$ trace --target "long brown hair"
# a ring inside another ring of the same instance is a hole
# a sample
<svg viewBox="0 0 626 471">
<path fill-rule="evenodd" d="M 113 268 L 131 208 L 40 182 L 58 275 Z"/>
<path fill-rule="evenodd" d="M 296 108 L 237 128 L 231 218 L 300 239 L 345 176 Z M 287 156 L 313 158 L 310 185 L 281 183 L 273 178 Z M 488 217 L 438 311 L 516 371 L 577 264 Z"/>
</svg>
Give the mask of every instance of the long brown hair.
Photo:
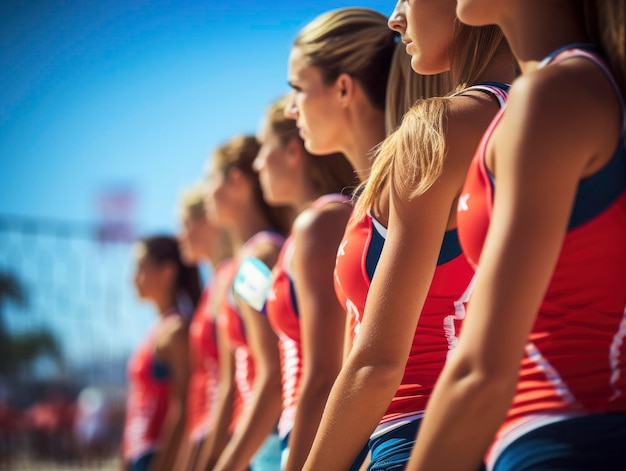
<svg viewBox="0 0 626 471">
<path fill-rule="evenodd" d="M 500 29 L 496 26 L 470 27 L 456 20 L 450 61 L 460 71 L 458 82 L 453 84 L 454 92 L 444 97 L 430 97 L 417 101 L 405 115 L 399 128 L 384 140 L 375 151 L 375 159 L 370 176 L 364 184 L 355 209 L 356 216 L 361 216 L 374 205 L 378 197 L 385 189 L 388 184 L 392 184 L 397 193 L 411 199 L 416 197 L 428 190 L 441 174 L 444 164 L 446 152 L 445 132 L 446 120 L 450 102 L 455 93 L 474 83 L 495 56 L 509 51 L 508 45 Z"/>
<path fill-rule="evenodd" d="M 322 195 L 332 193 L 338 193 L 351 192 L 358 183 L 358 179 L 352 166 L 342 153 L 337 153 L 321 156 L 315 156 L 306 151 L 304 144 L 294 120 L 285 116 L 285 109 L 289 102 L 289 95 L 280 98 L 269 106 L 266 113 L 266 124 L 277 136 L 283 147 L 293 140 L 297 140 L 305 156 L 305 171 L 317 194 Z"/>
<path fill-rule="evenodd" d="M 167 263 L 172 263 L 177 268 L 177 273 L 172 295 L 176 301 L 179 308 L 184 310 L 191 309 L 185 314 L 190 314 L 196 307 L 199 301 L 201 292 L 201 283 L 199 271 L 196 265 L 189 265 L 184 263 L 181 256 L 177 239 L 168 235 L 156 235 L 139 239 L 137 243 L 146 249 L 146 256 L 159 265 Z"/>
<path fill-rule="evenodd" d="M 231 169 L 236 168 L 244 174 L 249 180 L 252 186 L 253 191 L 254 203 L 273 229 L 280 233 L 285 234 L 289 232 L 294 215 L 292 209 L 285 206 L 280 206 L 272 207 L 265 202 L 257 173 L 253 169 L 252 164 L 260 149 L 260 145 L 255 136 L 249 135 L 240 135 L 234 137 L 230 140 L 216 149 L 213 155 L 213 165 L 222 172 L 226 176 Z"/>
</svg>

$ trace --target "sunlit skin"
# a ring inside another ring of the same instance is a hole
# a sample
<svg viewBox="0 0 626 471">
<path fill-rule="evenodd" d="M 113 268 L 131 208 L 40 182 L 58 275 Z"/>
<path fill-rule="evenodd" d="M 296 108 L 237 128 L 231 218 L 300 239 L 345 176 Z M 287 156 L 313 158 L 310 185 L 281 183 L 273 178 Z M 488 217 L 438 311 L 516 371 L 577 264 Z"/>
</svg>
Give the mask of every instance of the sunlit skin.
<svg viewBox="0 0 626 471">
<path fill-rule="evenodd" d="M 276 133 L 268 126 L 264 126 L 258 137 L 263 146 L 252 166 L 259 174 L 265 198 L 273 204 L 289 204 L 299 213 L 292 227 L 294 253 L 290 264 L 298 307 L 302 345 L 303 366 L 294 425 L 289 437 L 289 455 L 283 471 L 300 471 L 316 431 L 328 393 L 341 366 L 345 315 L 334 294 L 333 273 L 337 249 L 352 208 L 344 203 L 331 203 L 319 208 L 310 208 L 311 203 L 321 195 L 314 187 L 311 177 L 307 172 L 306 157 L 300 139 L 294 137 L 282 146 Z"/>
<path fill-rule="evenodd" d="M 206 261 L 215 262 L 215 249 L 218 242 L 219 233 L 220 229 L 205 216 L 185 214 L 182 218 L 180 231 L 178 237 L 181 254 L 186 263 L 197 263 Z"/>
<path fill-rule="evenodd" d="M 519 366 L 527 340 L 556 264 L 563 241 L 577 188 L 581 180 L 595 173 L 607 163 L 619 138 L 620 114 L 614 92 L 600 69 L 587 60 L 575 59 L 540 70 L 537 66 L 548 54 L 562 46 L 587 41 L 576 11 L 577 2 L 512 0 L 503 1 L 460 0 L 457 7 L 460 19 L 474 25 L 497 24 L 502 28 L 523 73 L 511 87 L 506 111 L 490 140 L 486 155 L 486 163 L 497 183 L 489 229 L 480 257 L 480 269 L 458 346 L 443 370 L 430 401 L 408 469 L 413 470 L 473 470 L 484 456 L 506 414 L 516 389 Z"/>
<path fill-rule="evenodd" d="M 452 25 L 455 19 L 456 0 L 399 0 L 389 19 L 389 27 L 401 34 L 402 43 L 406 45 L 406 52 L 412 57 L 411 62 L 412 68 L 418 73 L 425 75 L 433 75 L 449 70 L 449 50 L 453 37 Z"/>
<path fill-rule="evenodd" d="M 303 469 L 308 471 L 325 470 L 345 470 L 379 423 L 400 385 L 421 313 L 432 280 L 445 231 L 455 228 L 457 199 L 475 149 L 484 131 L 499 108 L 495 99 L 484 93 L 471 91 L 449 100 L 445 131 L 446 149 L 445 167 L 436 182 L 422 195 L 410 199 L 396 189 L 387 187 L 379 196 L 372 213 L 388 230 L 384 246 L 369 291 L 359 330 L 352 349 L 333 387 L 311 452 Z M 455 15 L 455 2 L 448 0 L 417 0 L 398 3 L 389 21 L 389 26 L 400 33 L 412 58 L 412 67 L 423 74 L 434 74 L 449 70 L 454 79 L 461 73 L 451 66 L 449 58 L 453 41 L 453 22 Z M 509 56 L 488 63 L 478 81 L 510 82 L 515 76 Z"/>
<path fill-rule="evenodd" d="M 280 413 L 280 366 L 276 337 L 271 329 L 265 316 L 244 303 L 238 303 L 245 326 L 248 343 L 254 360 L 255 370 L 255 380 L 250 399 L 234 433 L 219 455 L 213 470 L 246 470 L 250 460 L 272 430 Z M 205 200 L 208 204 L 209 216 L 215 217 L 216 223 L 227 230 L 233 245 L 233 251 L 236 255 L 239 250 L 254 234 L 271 228 L 254 199 L 251 177 L 236 167 L 231 168 L 225 172 L 214 165 L 209 171 L 205 187 Z M 269 242 L 258 244 L 249 255 L 257 258 L 270 267 L 275 264 L 280 249 Z M 232 410 L 227 407 L 221 407 L 230 391 L 222 390 L 218 398 L 219 410 L 217 422 L 228 423 Z M 232 375 L 232 369 L 225 373 Z"/>
<path fill-rule="evenodd" d="M 159 331 L 154 338 L 154 349 L 156 357 L 168 365 L 170 372 L 170 399 L 166 416 L 164 420 L 160 443 L 160 450 L 155 457 L 152 468 L 159 471 L 171 469 L 176 458 L 183 439 L 184 413 L 184 405 L 187 394 L 187 382 L 189 374 L 187 353 L 188 349 L 186 324 L 180 316 L 162 316 L 175 305 L 174 285 L 176 277 L 176 267 L 171 263 L 158 263 L 152 259 L 142 243 L 138 243 L 135 248 L 135 271 L 133 279 L 139 298 L 154 304 L 159 314 L 163 318 Z"/>
<path fill-rule="evenodd" d="M 303 173 L 305 155 L 299 140 L 296 136 L 283 145 L 278 135 L 268 125 L 263 125 L 257 137 L 262 146 L 253 164 L 253 169 L 258 173 L 265 201 L 273 205 L 288 205 L 296 207 L 301 207 L 311 201 L 314 197 L 308 185 L 303 185 L 302 180 L 307 178 Z"/>
<path fill-rule="evenodd" d="M 285 110 L 286 115 L 295 120 L 308 151 L 317 156 L 337 152 L 343 153 L 350 162 L 362 181 L 368 176 L 371 165 L 369 158 L 369 151 L 385 137 L 384 120 L 384 111 L 373 107 L 358 82 L 351 76 L 342 72 L 333 83 L 328 84 L 324 83 L 321 70 L 309 64 L 308 60 L 296 46 L 291 52 L 288 65 L 288 81 L 293 90 L 290 102 Z"/>
</svg>

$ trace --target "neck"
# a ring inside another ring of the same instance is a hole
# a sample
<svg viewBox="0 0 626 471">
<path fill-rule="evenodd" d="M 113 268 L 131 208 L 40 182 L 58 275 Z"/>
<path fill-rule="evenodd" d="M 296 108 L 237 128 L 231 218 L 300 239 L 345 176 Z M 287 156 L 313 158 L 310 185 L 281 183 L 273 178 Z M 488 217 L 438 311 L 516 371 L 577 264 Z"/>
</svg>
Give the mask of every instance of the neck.
<svg viewBox="0 0 626 471">
<path fill-rule="evenodd" d="M 347 142 L 342 151 L 355 170 L 360 180 L 364 181 L 368 178 L 371 168 L 373 162 L 371 152 L 374 147 L 384 140 L 385 136 L 384 111 L 372 108 L 368 101 L 367 105 L 354 107 L 348 114 L 349 123 L 347 128 L 350 130 Z"/>
<path fill-rule="evenodd" d="M 233 252 L 236 253 L 245 243 L 248 239 L 258 232 L 266 230 L 272 229 L 271 225 L 265 218 L 260 210 L 254 205 L 249 206 L 251 207 L 240 208 L 237 217 L 232 223 L 229 228 L 229 232 L 231 237 L 233 248 Z"/>
<path fill-rule="evenodd" d="M 584 26 L 575 5 L 570 1 L 556 2 L 534 1 L 532 2 L 524 2 L 524 8 L 516 9 L 508 17 L 503 19 L 500 25 L 518 62 L 523 73 L 527 73 L 536 69 L 544 58 L 552 52 L 568 44 L 586 42 L 588 39 L 586 35 Z"/>
<path fill-rule="evenodd" d="M 172 296 L 165 295 L 157 299 L 154 300 L 154 304 L 155 304 L 159 314 L 159 317 L 163 317 L 168 310 L 176 305 L 175 298 Z"/>
<path fill-rule="evenodd" d="M 296 214 L 299 214 L 310 206 L 313 201 L 322 195 L 313 188 L 313 186 L 307 183 L 306 177 L 299 181 L 298 181 L 294 187 L 295 189 L 293 198 L 290 204 L 291 207 L 295 210 Z"/>
</svg>

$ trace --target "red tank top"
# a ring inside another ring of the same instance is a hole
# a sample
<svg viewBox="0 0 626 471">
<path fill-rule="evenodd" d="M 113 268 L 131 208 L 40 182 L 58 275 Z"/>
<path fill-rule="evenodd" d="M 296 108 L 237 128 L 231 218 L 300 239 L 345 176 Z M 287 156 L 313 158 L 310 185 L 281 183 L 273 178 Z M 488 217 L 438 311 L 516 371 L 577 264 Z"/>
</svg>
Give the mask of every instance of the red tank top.
<svg viewBox="0 0 626 471">
<path fill-rule="evenodd" d="M 246 338 L 245 328 L 241 314 L 234 297 L 232 285 L 242 260 L 252 253 L 258 244 L 269 242 L 279 247 L 284 243 L 284 237 L 271 231 L 262 231 L 251 237 L 240 250 L 235 260 L 228 269 L 228 291 L 225 296 L 220 311 L 220 327 L 225 333 L 234 356 L 235 362 L 235 381 L 237 389 L 237 393 L 240 398 L 241 402 L 237 407 L 234 415 L 238 418 L 241 412 L 251 397 L 254 380 L 254 363 L 252 354 Z"/>
<path fill-rule="evenodd" d="M 556 267 L 529 337 L 521 367 L 517 391 L 505 422 L 499 432 L 495 449 L 501 449 L 517 437 L 537 427 L 575 415 L 626 410 L 626 354 L 623 346 L 626 335 L 626 182 L 626 154 L 623 131 L 616 153 L 607 166 L 596 174 L 580 182 L 568 228 Z M 496 184 L 485 163 L 485 149 L 505 110 L 495 118 L 483 139 L 472 162 L 459 203 L 457 219 L 462 247 L 473 263 L 478 263 L 490 220 Z M 607 68 L 597 56 L 584 50 L 568 48 L 554 53 L 545 60 L 542 66 L 560 62 L 571 57 L 586 57 L 599 65 L 614 83 Z"/>
<path fill-rule="evenodd" d="M 279 436 L 284 438 L 294 425 L 297 403 L 297 399 L 302 371 L 302 351 L 299 314 L 293 279 L 290 266 L 293 255 L 296 249 L 293 237 L 289 237 L 286 241 L 281 250 L 278 261 L 272 271 L 272 287 L 268 296 L 266 308 L 268 319 L 279 340 L 279 347 L 281 360 L 282 386 L 282 411 L 278 427 Z M 321 197 L 311 204 L 311 208 L 319 208 L 331 202 L 346 203 L 350 198 L 340 194 L 329 194 Z"/>
<path fill-rule="evenodd" d="M 423 416 L 428 399 L 449 354 L 457 343 L 467 301 L 472 288 L 474 271 L 462 253 L 455 229 L 445 233 L 432 282 L 419 319 L 401 383 L 372 438 L 377 437 Z M 353 334 L 357 335 L 370 285 L 383 248 L 387 229 L 369 215 L 359 219 L 351 218 L 338 252 L 335 274 L 335 284 L 337 296 L 354 319 L 356 325 Z M 480 90 L 494 95 L 503 106 L 506 95 L 501 84 L 473 86 L 466 90 Z"/>
<path fill-rule="evenodd" d="M 183 316 L 177 309 L 171 309 L 158 319 L 130 359 L 128 365 L 128 378 L 129 386 L 126 407 L 126 414 L 122 442 L 123 456 L 128 461 L 134 461 L 142 455 L 158 448 L 158 440 L 167 411 L 170 393 L 169 371 L 167 365 L 157 359 L 155 355 L 155 340 L 166 316 L 173 315 Z"/>
<path fill-rule="evenodd" d="M 193 441 L 197 441 L 205 437 L 212 427 L 215 414 L 215 404 L 218 387 L 219 373 L 218 368 L 219 364 L 216 337 L 216 319 L 217 307 L 213 298 L 219 299 L 217 287 L 220 283 L 220 279 L 227 274 L 228 261 L 224 261 L 216 267 L 212 278 L 203 292 L 195 313 L 190 324 L 189 337 L 191 373 L 189 382 L 187 404 L 187 424 L 190 437 Z"/>
</svg>

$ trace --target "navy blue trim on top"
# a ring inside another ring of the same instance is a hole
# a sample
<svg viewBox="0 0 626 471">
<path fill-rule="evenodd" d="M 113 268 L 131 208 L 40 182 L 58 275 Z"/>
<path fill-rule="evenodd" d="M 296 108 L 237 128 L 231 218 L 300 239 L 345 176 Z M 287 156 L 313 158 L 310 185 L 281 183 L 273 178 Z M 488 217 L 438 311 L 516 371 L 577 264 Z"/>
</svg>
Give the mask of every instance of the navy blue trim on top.
<svg viewBox="0 0 626 471">
<path fill-rule="evenodd" d="M 368 249 L 366 259 L 366 271 L 369 277 L 370 282 L 373 278 L 376 267 L 381 255 L 385 240 L 384 236 L 375 228 L 373 220 L 369 222 L 371 222 L 372 226 L 372 237 Z"/>
<path fill-rule="evenodd" d="M 442 265 L 454 259 L 462 254 L 462 250 L 458 236 L 457 228 L 450 230 L 445 232 L 437 263 L 437 266 Z"/>
<path fill-rule="evenodd" d="M 153 376 L 155 380 L 160 381 L 164 381 L 169 379 L 170 373 L 168 364 L 163 361 L 156 358 L 153 359 L 152 370 Z"/>
<path fill-rule="evenodd" d="M 297 318 L 299 318 L 299 313 L 296 294 L 295 290 L 295 286 L 290 276 L 289 279 L 289 284 L 290 296 L 293 308 Z"/>
<path fill-rule="evenodd" d="M 573 229 L 587 222 L 601 213 L 619 198 L 619 197 L 626 189 L 626 146 L 624 142 L 624 136 L 621 136 L 618 149 L 611 160 L 605 167 L 595 174 L 580 182 L 577 192 L 574 205 L 568 226 L 568 230 Z"/>
</svg>

